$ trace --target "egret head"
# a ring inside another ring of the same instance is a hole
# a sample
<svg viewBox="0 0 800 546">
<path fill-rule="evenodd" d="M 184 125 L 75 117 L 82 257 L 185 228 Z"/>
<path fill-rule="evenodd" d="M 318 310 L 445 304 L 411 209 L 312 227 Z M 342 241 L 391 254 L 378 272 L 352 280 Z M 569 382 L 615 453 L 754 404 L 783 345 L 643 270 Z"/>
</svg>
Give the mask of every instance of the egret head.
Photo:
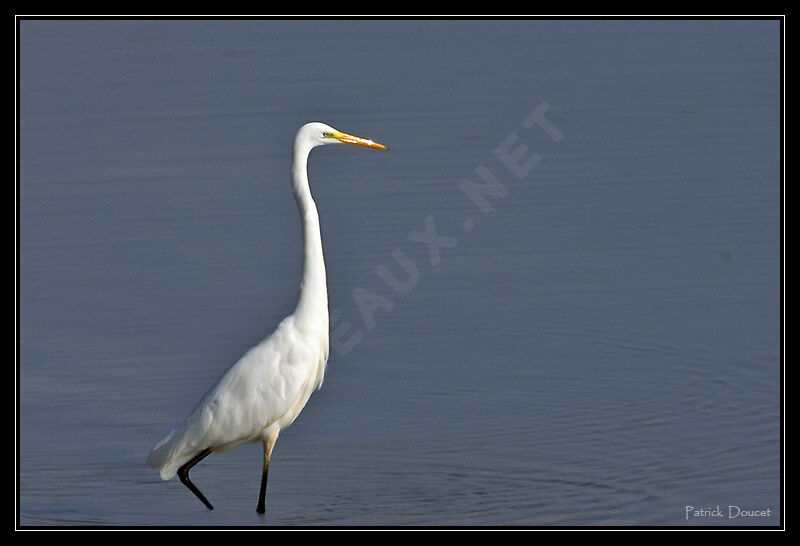
<svg viewBox="0 0 800 546">
<path fill-rule="evenodd" d="M 383 145 L 369 139 L 363 138 L 339 131 L 329 125 L 319 122 L 308 123 L 301 127 L 297 134 L 295 146 L 310 149 L 320 145 L 333 144 L 346 144 L 355 145 L 384 150 L 388 149 Z"/>
</svg>

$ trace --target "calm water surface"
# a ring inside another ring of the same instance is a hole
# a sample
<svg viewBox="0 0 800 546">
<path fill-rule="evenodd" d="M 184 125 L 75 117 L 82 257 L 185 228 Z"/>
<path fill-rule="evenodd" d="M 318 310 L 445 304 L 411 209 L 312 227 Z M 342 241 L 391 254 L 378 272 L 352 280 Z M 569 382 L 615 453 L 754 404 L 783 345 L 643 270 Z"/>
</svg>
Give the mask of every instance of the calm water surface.
<svg viewBox="0 0 800 546">
<path fill-rule="evenodd" d="M 22 21 L 19 28 L 19 523 L 26 526 L 361 525 L 777 525 L 780 520 L 780 49 L 778 21 Z M 202 462 L 191 475 L 217 509 L 209 513 L 177 480 L 162 482 L 144 459 L 163 432 L 186 415 L 213 380 L 294 308 L 300 270 L 300 226 L 289 183 L 290 144 L 299 125 L 314 119 L 386 143 L 390 152 L 331 147 L 313 152 L 309 171 L 324 230 L 332 319 L 332 355 L 325 384 L 277 444 L 271 468 L 266 517 L 256 516 L 261 450 L 257 443 Z M 728 507 L 769 511 L 769 516 L 728 518 Z M 725 517 L 687 514 L 687 508 L 721 508 Z"/>
</svg>

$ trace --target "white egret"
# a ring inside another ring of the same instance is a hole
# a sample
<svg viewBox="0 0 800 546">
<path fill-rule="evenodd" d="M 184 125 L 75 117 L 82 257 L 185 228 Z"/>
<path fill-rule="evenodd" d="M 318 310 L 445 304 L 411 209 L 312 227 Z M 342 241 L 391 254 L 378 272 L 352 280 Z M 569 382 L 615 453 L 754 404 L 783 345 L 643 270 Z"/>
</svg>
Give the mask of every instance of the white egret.
<svg viewBox="0 0 800 546">
<path fill-rule="evenodd" d="M 313 122 L 300 127 L 294 142 L 292 173 L 293 189 L 301 217 L 303 238 L 303 266 L 299 297 L 295 311 L 280 323 L 274 333 L 250 350 L 226 371 L 208 391 L 184 421 L 170 430 L 153 448 L 148 457 L 148 465 L 159 470 L 162 480 L 168 480 L 176 475 L 210 509 L 214 508 L 188 477 L 189 470 L 212 452 L 222 453 L 246 442 L 262 441 L 264 451 L 262 473 L 257 512 L 264 514 L 268 469 L 273 448 L 280 432 L 294 421 L 306 404 L 312 392 L 321 386 L 329 353 L 329 320 L 326 276 L 318 213 L 310 190 L 307 173 L 307 159 L 312 149 L 321 145 L 342 143 L 386 150 L 385 146 L 373 141 L 341 132 L 323 123 Z"/>
</svg>

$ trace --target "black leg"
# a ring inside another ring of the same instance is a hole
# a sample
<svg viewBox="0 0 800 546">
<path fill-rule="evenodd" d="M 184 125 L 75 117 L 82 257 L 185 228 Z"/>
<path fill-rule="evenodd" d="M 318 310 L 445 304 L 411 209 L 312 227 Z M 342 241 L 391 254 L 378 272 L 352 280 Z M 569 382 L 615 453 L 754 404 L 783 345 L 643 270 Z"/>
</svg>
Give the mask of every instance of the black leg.
<svg viewBox="0 0 800 546">
<path fill-rule="evenodd" d="M 189 470 L 212 452 L 210 448 L 201 452 L 178 469 L 178 474 L 180 481 L 192 491 L 206 506 L 209 510 L 213 510 L 213 507 L 205 497 L 193 483 L 189 479 L 188 474 Z"/>
<path fill-rule="evenodd" d="M 265 497 L 268 475 L 269 461 L 265 459 L 262 474 L 259 497 L 256 511 L 260 514 L 265 514 Z"/>
<path fill-rule="evenodd" d="M 265 514 L 265 497 L 268 475 L 269 466 L 271 455 L 275 442 L 277 439 L 277 433 L 276 433 L 263 440 L 264 450 L 264 457 L 261 482 L 258 502 L 256 511 L 260 514 Z"/>
</svg>

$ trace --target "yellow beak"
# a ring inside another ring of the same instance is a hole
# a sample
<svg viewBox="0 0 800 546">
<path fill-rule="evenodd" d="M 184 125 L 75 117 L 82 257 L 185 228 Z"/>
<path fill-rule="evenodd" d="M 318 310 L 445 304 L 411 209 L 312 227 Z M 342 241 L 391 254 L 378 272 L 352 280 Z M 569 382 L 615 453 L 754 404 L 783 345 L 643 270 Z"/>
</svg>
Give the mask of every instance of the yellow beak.
<svg viewBox="0 0 800 546">
<path fill-rule="evenodd" d="M 342 143 L 361 146 L 383 150 L 387 150 L 387 147 L 372 140 L 337 131 L 330 134 L 331 137 L 336 139 Z"/>
</svg>

